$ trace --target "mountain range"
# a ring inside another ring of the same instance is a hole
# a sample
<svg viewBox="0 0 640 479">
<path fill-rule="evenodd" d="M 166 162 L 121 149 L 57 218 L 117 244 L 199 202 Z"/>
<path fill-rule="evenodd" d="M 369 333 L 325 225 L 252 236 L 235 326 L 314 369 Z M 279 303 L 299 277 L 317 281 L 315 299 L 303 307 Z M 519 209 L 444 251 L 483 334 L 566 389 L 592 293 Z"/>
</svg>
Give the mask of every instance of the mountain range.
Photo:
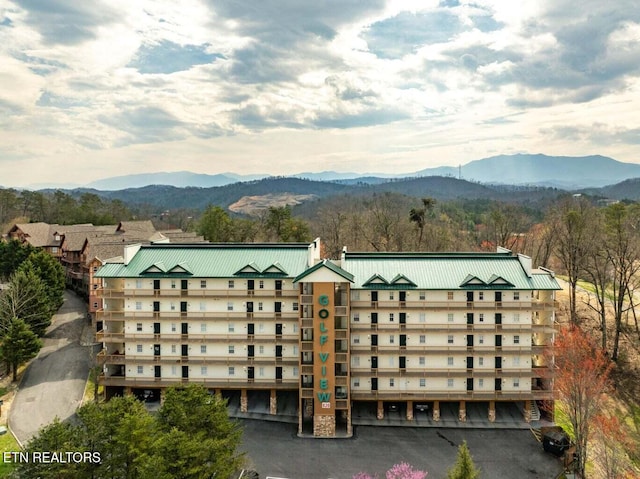
<svg viewBox="0 0 640 479">
<path fill-rule="evenodd" d="M 598 188 L 635 178 L 640 178 L 640 164 L 626 163 L 600 155 L 578 157 L 558 156 L 550 156 L 542 154 L 516 154 L 495 156 L 473 161 L 457 167 L 447 166 L 423 169 L 415 172 L 402 174 L 364 173 L 344 173 L 329 171 L 316 173 L 306 172 L 290 175 L 291 178 L 302 178 L 314 181 L 334 182 L 345 184 L 378 184 L 400 178 L 441 176 L 488 184 L 544 186 L 573 190 L 584 188 Z M 106 178 L 83 186 L 91 189 L 113 191 L 155 185 L 208 188 L 225 186 L 240 182 L 252 181 L 267 178 L 267 174 L 244 174 L 227 173 L 211 175 L 195 173 L 187 171 L 177 172 L 155 172 Z M 39 189 L 46 186 L 38 184 Z"/>
</svg>

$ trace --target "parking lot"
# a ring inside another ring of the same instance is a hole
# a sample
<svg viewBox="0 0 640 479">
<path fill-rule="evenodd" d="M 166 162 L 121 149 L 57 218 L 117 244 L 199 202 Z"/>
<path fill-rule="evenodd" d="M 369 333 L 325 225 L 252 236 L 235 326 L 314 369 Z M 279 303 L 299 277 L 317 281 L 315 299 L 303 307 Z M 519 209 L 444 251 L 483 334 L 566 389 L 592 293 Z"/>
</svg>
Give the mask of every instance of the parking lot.
<svg viewBox="0 0 640 479">
<path fill-rule="evenodd" d="M 243 450 L 247 453 L 251 468 L 259 472 L 261 478 L 272 477 L 291 479 L 351 479 L 354 474 L 363 471 L 383 477 L 386 470 L 396 463 L 403 461 L 410 463 L 416 468 L 428 471 L 430 479 L 446 478 L 446 472 L 455 462 L 458 446 L 465 439 L 476 464 L 481 470 L 484 478 L 553 479 L 561 472 L 561 461 L 554 456 L 544 452 L 542 446 L 528 430 L 452 428 L 386 427 L 356 426 L 354 437 L 350 439 L 317 439 L 296 437 L 297 426 L 284 423 L 241 419 L 244 426 Z"/>
</svg>

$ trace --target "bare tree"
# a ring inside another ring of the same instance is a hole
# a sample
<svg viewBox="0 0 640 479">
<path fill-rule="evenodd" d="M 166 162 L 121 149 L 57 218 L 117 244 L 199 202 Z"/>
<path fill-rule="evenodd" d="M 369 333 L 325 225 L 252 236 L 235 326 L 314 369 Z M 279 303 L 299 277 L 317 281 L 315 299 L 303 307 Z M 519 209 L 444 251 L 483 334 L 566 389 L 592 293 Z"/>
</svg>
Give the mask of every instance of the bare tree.
<svg viewBox="0 0 640 479">
<path fill-rule="evenodd" d="M 587 260 L 593 244 L 593 227 L 594 207 L 583 197 L 572 197 L 562 202 L 553 212 L 556 237 L 556 254 L 562 264 L 567 275 L 570 289 L 569 296 L 570 319 L 573 325 L 578 323 L 576 304 L 576 292 L 578 280 L 584 271 Z"/>
</svg>

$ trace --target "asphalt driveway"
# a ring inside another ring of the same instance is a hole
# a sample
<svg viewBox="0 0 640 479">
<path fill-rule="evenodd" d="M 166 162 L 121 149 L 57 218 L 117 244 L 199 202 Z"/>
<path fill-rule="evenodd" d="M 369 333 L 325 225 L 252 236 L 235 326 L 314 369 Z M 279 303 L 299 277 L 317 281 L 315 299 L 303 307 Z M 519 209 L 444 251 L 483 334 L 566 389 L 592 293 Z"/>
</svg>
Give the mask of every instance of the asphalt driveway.
<svg viewBox="0 0 640 479">
<path fill-rule="evenodd" d="M 562 469 L 560 459 L 544 452 L 542 446 L 528 430 L 385 427 L 356 426 L 354 437 L 350 439 L 317 439 L 296 437 L 297 425 L 255 420 L 240 420 L 244 427 L 242 450 L 247 453 L 251 468 L 259 472 L 261 478 L 272 477 L 287 479 L 351 479 L 354 474 L 363 471 L 384 478 L 386 470 L 394 464 L 404 461 L 419 469 L 428 471 L 428 479 L 446 478 L 447 470 L 455 463 L 458 445 L 466 440 L 476 465 L 481 468 L 482 478 L 554 479 Z"/>
<path fill-rule="evenodd" d="M 25 372 L 9 413 L 9 426 L 19 441 L 25 444 L 45 425 L 57 418 L 64 420 L 72 416 L 81 402 L 90 367 L 89 347 L 80 345 L 81 334 L 86 322 L 86 307 L 82 299 L 67 290 L 64 294 L 64 302 L 59 311 L 55 314 L 43 340 L 43 347 L 38 356 L 34 359 Z"/>
</svg>

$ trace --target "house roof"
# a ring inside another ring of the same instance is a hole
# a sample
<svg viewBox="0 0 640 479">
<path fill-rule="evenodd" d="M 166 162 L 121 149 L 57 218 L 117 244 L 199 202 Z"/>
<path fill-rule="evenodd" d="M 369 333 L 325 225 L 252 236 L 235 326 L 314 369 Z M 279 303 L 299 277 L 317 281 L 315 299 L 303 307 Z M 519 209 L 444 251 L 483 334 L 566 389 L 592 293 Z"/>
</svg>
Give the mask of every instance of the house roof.
<svg viewBox="0 0 640 479">
<path fill-rule="evenodd" d="M 11 229 L 9 234 L 20 231 L 25 235 L 25 241 L 35 247 L 51 246 L 54 242 L 53 232 L 61 225 L 55 224 L 50 224 L 42 222 L 38 222 L 36 223 L 25 223 L 15 224 Z"/>
<path fill-rule="evenodd" d="M 309 258 L 309 243 L 226 243 L 168 244 L 142 245 L 127 265 L 119 263 L 107 264 L 100 269 L 96 276 L 108 278 L 119 277 L 125 278 L 136 277 L 166 277 L 186 275 L 181 269 L 189 269 L 189 276 L 205 278 L 236 278 L 246 276 L 242 271 L 249 265 L 258 270 L 252 277 L 295 277 L 307 269 Z M 146 272 L 151 265 L 163 265 L 164 272 L 159 268 L 153 272 Z M 182 267 L 174 269 L 177 265 Z"/>
<path fill-rule="evenodd" d="M 147 232 L 151 234 L 156 232 L 155 228 L 150 220 L 144 220 L 140 221 L 121 221 L 114 232 L 118 233 Z"/>
<path fill-rule="evenodd" d="M 561 289 L 551 272 L 543 270 L 533 270 L 529 276 L 518 257 L 506 253 L 350 253 L 345 252 L 340 266 L 354 275 L 353 289 L 433 289 L 437 290 L 488 289 L 554 290 Z M 396 279 L 404 276 L 404 280 Z"/>
</svg>

